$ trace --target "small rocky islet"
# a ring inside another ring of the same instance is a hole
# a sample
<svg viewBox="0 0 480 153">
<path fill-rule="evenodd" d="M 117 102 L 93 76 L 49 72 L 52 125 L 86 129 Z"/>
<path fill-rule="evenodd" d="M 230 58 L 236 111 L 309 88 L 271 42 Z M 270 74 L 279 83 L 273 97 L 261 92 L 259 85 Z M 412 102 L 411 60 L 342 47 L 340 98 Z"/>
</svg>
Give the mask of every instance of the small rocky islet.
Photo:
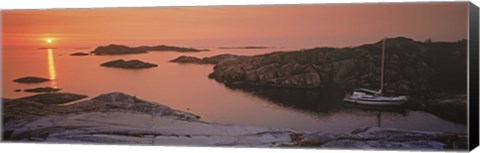
<svg viewBox="0 0 480 153">
<path fill-rule="evenodd" d="M 96 48 L 93 51 L 89 52 L 95 55 L 115 55 L 132 54 L 136 54 L 147 53 L 147 51 L 129 47 L 128 46 L 111 44 L 110 45 L 104 46 L 100 46 Z"/>
<path fill-rule="evenodd" d="M 235 60 L 239 58 L 243 58 L 247 56 L 242 56 L 230 54 L 220 54 L 222 55 L 217 55 L 209 57 L 201 58 L 199 58 L 191 56 L 181 56 L 169 61 L 169 62 L 178 63 L 184 63 L 201 64 L 216 64 L 220 62 L 220 61 L 229 60 Z"/>
<path fill-rule="evenodd" d="M 13 80 L 14 82 L 21 83 L 40 83 L 50 81 L 52 80 L 44 78 L 39 77 L 27 76 L 29 77 L 24 77 Z"/>
<path fill-rule="evenodd" d="M 146 46 L 134 47 L 130 47 L 123 45 L 109 44 L 111 45 L 103 46 L 96 47 L 93 51 L 89 52 L 95 55 L 116 55 L 133 54 L 137 54 L 148 53 L 148 51 L 167 51 L 186 52 L 196 52 L 207 51 L 209 50 L 201 49 L 189 48 L 173 46 L 162 45 L 154 46 Z"/>
<path fill-rule="evenodd" d="M 178 63 L 186 63 L 201 64 L 209 64 L 211 63 L 206 63 L 200 58 L 195 57 L 191 56 L 181 56 L 174 59 L 169 61 L 169 62 Z"/>
<path fill-rule="evenodd" d="M 273 47 L 259 46 L 243 46 L 241 47 L 218 47 L 218 49 L 269 49 Z"/>
<path fill-rule="evenodd" d="M 80 52 L 77 52 L 69 54 L 71 56 L 87 56 L 91 55 L 88 53 Z"/>
<path fill-rule="evenodd" d="M 345 134 L 334 134 L 318 132 L 299 131 L 290 129 L 280 129 L 218 124 L 201 121 L 197 115 L 173 109 L 157 102 L 144 100 L 138 97 L 118 92 L 113 92 L 100 95 L 91 99 L 78 102 L 68 105 L 59 105 L 79 99 L 73 99 L 57 101 L 58 97 L 71 97 L 72 94 L 63 93 L 47 94 L 33 98 L 4 99 L 3 123 L 3 141 L 19 141 L 77 143 L 104 143 L 172 145 L 219 146 L 287 147 L 291 147 L 346 148 L 379 149 L 421 149 L 428 150 L 465 149 L 467 142 L 466 135 L 449 133 L 412 131 L 396 129 L 368 127 L 357 129 Z"/>
<path fill-rule="evenodd" d="M 129 60 L 118 59 L 118 60 L 109 61 L 102 64 L 100 66 L 106 67 L 110 67 L 128 69 L 140 69 L 156 67 L 159 65 L 155 64 L 149 63 L 138 60 L 137 59 Z"/>
<path fill-rule="evenodd" d="M 207 49 L 198 49 L 194 48 L 180 47 L 174 46 L 162 45 L 159 45 L 155 46 L 147 46 L 133 47 L 140 50 L 149 51 L 167 51 L 184 52 L 195 52 L 210 51 Z"/>
<path fill-rule="evenodd" d="M 22 90 L 25 92 L 29 92 L 38 93 L 45 92 L 47 93 L 60 91 L 61 90 L 60 88 L 44 87 L 40 87 L 38 88 L 26 89 Z"/>
</svg>

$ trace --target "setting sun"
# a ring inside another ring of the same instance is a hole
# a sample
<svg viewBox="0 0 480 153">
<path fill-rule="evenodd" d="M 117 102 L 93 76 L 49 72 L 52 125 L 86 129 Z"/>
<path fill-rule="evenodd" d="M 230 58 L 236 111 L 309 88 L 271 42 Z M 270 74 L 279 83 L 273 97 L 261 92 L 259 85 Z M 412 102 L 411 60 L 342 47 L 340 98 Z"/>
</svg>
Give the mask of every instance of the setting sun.
<svg viewBox="0 0 480 153">
<path fill-rule="evenodd" d="M 46 41 L 48 43 L 52 43 L 53 41 L 53 39 L 51 38 L 47 38 Z"/>
</svg>

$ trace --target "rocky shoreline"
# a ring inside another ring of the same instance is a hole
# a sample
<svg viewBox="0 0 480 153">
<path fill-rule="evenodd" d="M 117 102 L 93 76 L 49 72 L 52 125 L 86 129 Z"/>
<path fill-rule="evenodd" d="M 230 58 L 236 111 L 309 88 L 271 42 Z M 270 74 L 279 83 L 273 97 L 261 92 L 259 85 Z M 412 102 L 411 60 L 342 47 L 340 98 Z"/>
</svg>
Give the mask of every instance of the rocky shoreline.
<svg viewBox="0 0 480 153">
<path fill-rule="evenodd" d="M 411 131 L 397 129 L 377 128 L 360 128 L 345 134 L 331 134 L 327 133 L 256 127 L 220 124 L 201 121 L 199 116 L 186 112 L 176 110 L 156 102 L 144 100 L 124 93 L 115 92 L 105 94 L 86 100 L 69 104 L 69 102 L 79 99 L 64 100 L 78 94 L 55 93 L 43 94 L 34 98 L 3 99 L 2 103 L 4 107 L 3 116 L 3 140 L 8 141 L 33 142 L 76 143 L 136 144 L 167 145 L 212 146 L 240 146 L 263 147 L 301 147 L 334 148 L 391 149 L 420 149 L 425 150 L 466 149 L 467 140 L 465 135 L 461 134 Z M 50 97 L 53 94 L 55 98 Z"/>
<path fill-rule="evenodd" d="M 316 48 L 284 52 L 276 52 L 231 60 L 217 63 L 209 77 L 225 84 L 237 85 L 303 88 L 320 88 L 329 87 L 353 89 L 358 87 L 376 89 L 380 87 L 381 42 L 354 47 L 338 48 Z M 435 42 L 425 43 L 402 37 L 390 38 L 386 40 L 385 69 L 385 81 L 384 90 L 386 94 L 408 94 L 436 90 L 466 90 L 466 41 L 452 42 Z"/>
<path fill-rule="evenodd" d="M 188 56 L 181 56 L 169 62 L 201 64 L 214 64 L 213 72 L 207 76 L 229 87 L 248 91 L 254 88 L 273 88 L 310 89 L 314 90 L 321 89 L 342 89 L 346 92 L 358 87 L 374 89 L 379 89 L 381 52 L 381 42 L 354 47 L 338 48 L 316 48 L 293 51 L 284 51 L 252 56 L 241 56 L 229 54 L 224 54 L 210 57 L 200 58 Z M 459 123 L 466 124 L 467 113 L 466 100 L 466 41 L 462 40 L 457 42 L 421 42 L 403 37 L 386 39 L 386 45 L 385 84 L 384 88 L 385 94 L 402 95 L 409 95 L 410 99 L 405 105 L 408 109 L 425 111 L 445 119 Z"/>
</svg>

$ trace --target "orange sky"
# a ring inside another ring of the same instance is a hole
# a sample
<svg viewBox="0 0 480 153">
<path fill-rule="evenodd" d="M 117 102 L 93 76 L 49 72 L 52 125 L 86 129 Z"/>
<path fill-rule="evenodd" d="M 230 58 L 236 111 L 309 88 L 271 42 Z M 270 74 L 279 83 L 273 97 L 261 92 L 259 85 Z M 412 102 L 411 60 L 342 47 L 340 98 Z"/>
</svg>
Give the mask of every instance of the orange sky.
<svg viewBox="0 0 480 153">
<path fill-rule="evenodd" d="M 79 9 L 33 10 L 12 10 L 2 11 L 2 34 L 4 47 L 42 47 L 47 45 L 43 39 L 48 36 L 56 39 L 52 46 L 59 47 L 86 47 L 93 48 L 97 46 L 113 43 L 131 45 L 146 45 L 161 44 L 195 46 L 263 45 L 268 46 L 302 46 L 306 47 L 323 46 L 351 46 L 378 41 L 385 36 L 389 37 L 404 36 L 420 40 L 431 38 L 435 41 L 454 41 L 467 38 L 467 2 L 456 2 L 454 3 L 381 4 L 340 4 L 257 6 L 231 6 L 140 8 Z"/>
</svg>

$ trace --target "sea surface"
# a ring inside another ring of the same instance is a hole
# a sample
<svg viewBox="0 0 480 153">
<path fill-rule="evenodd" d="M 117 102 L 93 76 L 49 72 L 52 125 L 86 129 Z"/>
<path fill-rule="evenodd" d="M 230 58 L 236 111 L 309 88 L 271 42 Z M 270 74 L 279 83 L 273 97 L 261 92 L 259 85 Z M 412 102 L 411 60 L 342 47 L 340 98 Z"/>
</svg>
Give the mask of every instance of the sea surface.
<svg viewBox="0 0 480 153">
<path fill-rule="evenodd" d="M 298 130 L 315 131 L 334 133 L 344 133 L 360 127 L 375 126 L 427 131 L 437 131 L 466 133 L 467 126 L 451 122 L 421 111 L 373 109 L 349 105 L 342 102 L 344 93 L 335 91 L 316 91 L 272 89 L 232 89 L 207 77 L 213 70 L 213 65 L 181 64 L 167 62 L 181 55 L 204 57 L 227 53 L 242 55 L 253 55 L 267 53 L 279 50 L 293 50 L 298 48 L 239 49 L 218 49 L 218 47 L 208 47 L 212 51 L 192 53 L 168 52 L 151 52 L 144 54 L 138 54 L 111 56 L 68 56 L 74 52 L 89 52 L 94 48 L 75 49 L 71 48 L 45 49 L 28 48 L 20 49 L 4 49 L 2 55 L 3 72 L 2 77 L 2 98 L 16 98 L 32 95 L 35 93 L 13 92 L 17 89 L 26 89 L 40 87 L 53 87 L 62 88 L 61 92 L 84 94 L 92 98 L 104 93 L 115 92 L 123 92 L 143 99 L 157 102 L 171 107 L 178 110 L 187 111 L 199 115 L 203 121 L 219 123 L 277 128 L 289 128 Z M 102 67 L 98 65 L 114 59 L 137 59 L 147 62 L 158 64 L 156 68 L 137 70 L 130 70 Z M 26 76 L 35 76 L 49 78 L 55 81 L 36 84 L 24 84 L 12 82 L 12 80 Z"/>
</svg>

